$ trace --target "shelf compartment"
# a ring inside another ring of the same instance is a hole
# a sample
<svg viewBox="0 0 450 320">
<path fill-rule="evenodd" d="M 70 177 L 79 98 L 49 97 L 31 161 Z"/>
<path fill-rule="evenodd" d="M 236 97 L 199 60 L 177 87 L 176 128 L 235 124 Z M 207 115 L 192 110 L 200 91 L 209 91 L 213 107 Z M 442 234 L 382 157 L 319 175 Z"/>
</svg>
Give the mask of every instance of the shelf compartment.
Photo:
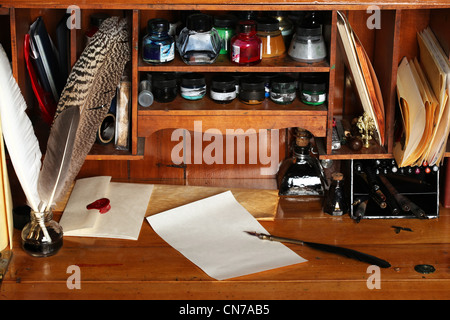
<svg viewBox="0 0 450 320">
<path fill-rule="evenodd" d="M 326 106 L 310 107 L 298 101 L 288 105 L 278 105 L 269 100 L 265 100 L 261 105 L 246 105 L 237 100 L 225 105 L 217 104 L 207 97 L 197 101 L 188 101 L 178 96 L 172 103 L 156 103 L 148 108 L 138 108 L 138 136 L 145 137 L 161 129 L 175 129 L 180 128 L 190 130 L 198 129 L 194 121 L 201 121 L 201 130 L 204 131 L 213 128 L 225 133 L 227 129 L 241 129 L 245 130 L 252 129 L 282 129 L 292 127 L 304 127 L 318 137 L 324 137 L 326 133 L 327 111 Z"/>
<path fill-rule="evenodd" d="M 94 144 L 90 152 L 86 157 L 86 160 L 140 160 L 144 158 L 145 138 L 137 138 L 137 154 L 132 154 L 130 150 L 118 150 L 115 148 L 113 143 L 106 145 L 101 145 L 97 143 Z"/>
<path fill-rule="evenodd" d="M 268 59 L 262 59 L 259 64 L 251 66 L 243 66 L 232 63 L 229 59 L 227 55 L 220 55 L 213 64 L 203 65 L 188 65 L 182 61 L 177 53 L 173 61 L 159 65 L 154 65 L 148 64 L 143 61 L 142 56 L 139 57 L 139 61 L 138 70 L 146 72 L 154 71 L 163 72 L 175 71 L 182 72 L 329 72 L 330 68 L 327 61 L 309 64 L 292 60 L 286 53 L 282 56 Z"/>
</svg>

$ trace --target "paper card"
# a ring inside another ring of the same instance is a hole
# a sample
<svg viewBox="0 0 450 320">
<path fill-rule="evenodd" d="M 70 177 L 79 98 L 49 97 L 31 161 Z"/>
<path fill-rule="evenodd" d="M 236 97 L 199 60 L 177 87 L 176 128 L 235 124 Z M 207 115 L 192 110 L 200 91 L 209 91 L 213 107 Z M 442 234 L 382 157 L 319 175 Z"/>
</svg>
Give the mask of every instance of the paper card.
<svg viewBox="0 0 450 320">
<path fill-rule="evenodd" d="M 228 191 L 220 194 L 147 217 L 148 221 L 157 234 L 196 265 L 213 278 L 220 280 L 236 277 L 307 261 L 280 242 L 265 241 L 244 232 L 252 231 L 268 233 L 252 215 L 236 201 L 231 192 Z"/>
<path fill-rule="evenodd" d="M 70 231 L 83 229 L 86 228 L 92 228 L 95 224 L 96 220 L 99 215 L 97 210 L 88 210 L 85 206 L 99 199 L 107 196 L 108 188 L 111 178 L 110 176 L 101 176 L 99 177 L 86 178 L 77 180 L 60 221 L 60 225 L 62 226 L 65 236 Z"/>
<path fill-rule="evenodd" d="M 153 185 L 145 184 L 121 183 L 110 182 L 106 184 L 107 179 L 104 176 L 77 180 L 62 217 L 60 223 L 63 228 L 65 236 L 76 236 L 95 237 L 114 238 L 134 240 L 138 239 L 140 231 L 151 195 L 153 189 Z M 92 202 L 103 197 L 107 197 L 110 201 L 111 209 L 107 212 L 102 214 L 97 210 L 89 210 L 85 207 Z"/>
</svg>

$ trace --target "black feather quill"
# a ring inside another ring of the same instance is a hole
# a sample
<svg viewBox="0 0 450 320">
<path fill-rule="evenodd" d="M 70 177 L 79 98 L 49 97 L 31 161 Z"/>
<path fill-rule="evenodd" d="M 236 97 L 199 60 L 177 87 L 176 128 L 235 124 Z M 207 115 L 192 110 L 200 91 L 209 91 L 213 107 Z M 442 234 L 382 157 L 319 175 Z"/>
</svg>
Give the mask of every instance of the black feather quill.
<svg viewBox="0 0 450 320">
<path fill-rule="evenodd" d="M 314 249 L 322 251 L 336 254 L 360 261 L 368 263 L 371 265 L 376 265 L 382 268 L 388 268 L 391 266 L 389 262 L 374 256 L 354 250 L 337 246 L 325 244 L 311 242 L 274 236 L 253 232 L 245 231 L 250 235 L 258 237 L 259 239 L 266 240 L 291 243 L 296 244 L 305 245 Z"/>
</svg>

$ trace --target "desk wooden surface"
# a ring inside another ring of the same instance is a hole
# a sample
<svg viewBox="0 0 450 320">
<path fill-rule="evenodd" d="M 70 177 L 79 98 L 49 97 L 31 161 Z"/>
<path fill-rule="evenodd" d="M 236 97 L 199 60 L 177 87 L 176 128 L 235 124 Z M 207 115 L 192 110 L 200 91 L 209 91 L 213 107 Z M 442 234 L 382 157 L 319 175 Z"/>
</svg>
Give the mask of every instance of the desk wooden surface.
<svg viewBox="0 0 450 320">
<path fill-rule="evenodd" d="M 260 222 L 271 234 L 311 241 L 343 246 L 378 256 L 390 262 L 393 267 L 379 270 L 380 289 L 368 289 L 368 279 L 374 275 L 367 264 L 300 246 L 286 244 L 293 250 L 309 261 L 308 262 L 223 281 L 217 281 L 209 277 L 201 270 L 161 239 L 144 220 L 138 241 L 93 238 L 65 237 L 63 247 L 57 255 L 46 258 L 34 258 L 26 254 L 20 247 L 20 232 L 15 230 L 13 257 L 0 288 L 0 299 L 205 299 L 288 300 L 297 299 L 450 299 L 450 210 L 441 208 L 439 219 L 425 220 L 408 219 L 386 220 L 364 220 L 357 224 L 347 216 L 332 217 L 321 212 L 319 203 L 313 202 L 298 204 L 281 201 L 278 205 L 276 220 Z M 68 278 L 72 273 L 67 268 L 76 264 L 80 269 L 81 289 L 70 289 L 66 286 Z M 415 271 L 414 267 L 420 264 L 430 264 L 437 270 L 431 274 L 422 274 Z M 412 229 L 397 233 L 392 225 Z"/>
</svg>

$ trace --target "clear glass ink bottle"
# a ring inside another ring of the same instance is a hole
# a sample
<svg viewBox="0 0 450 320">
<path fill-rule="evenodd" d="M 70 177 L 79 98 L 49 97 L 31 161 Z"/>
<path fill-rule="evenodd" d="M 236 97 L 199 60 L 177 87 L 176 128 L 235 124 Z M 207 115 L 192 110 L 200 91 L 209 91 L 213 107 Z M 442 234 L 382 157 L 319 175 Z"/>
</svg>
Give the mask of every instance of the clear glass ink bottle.
<svg viewBox="0 0 450 320">
<path fill-rule="evenodd" d="M 332 181 L 329 189 L 326 196 L 324 207 L 324 212 L 334 216 L 340 216 L 347 213 L 348 209 L 344 191 L 343 182 L 343 174 L 336 172 L 332 174 Z"/>
<path fill-rule="evenodd" d="M 182 59 L 185 63 L 189 65 L 210 64 L 214 63 L 218 56 L 221 48 L 221 40 L 217 31 L 213 26 L 211 16 L 201 13 L 189 15 L 186 22 L 186 27 L 181 31 L 177 39 L 177 48 Z"/>
<path fill-rule="evenodd" d="M 29 254 L 36 257 L 46 257 L 54 255 L 60 250 L 63 245 L 63 231 L 61 226 L 57 222 L 53 220 L 53 214 L 51 208 L 49 211 L 42 213 L 36 213 L 31 210 L 30 215 L 30 222 L 23 228 L 21 233 L 22 245 L 23 250 Z"/>
<path fill-rule="evenodd" d="M 280 168 L 277 179 L 279 186 L 279 195 L 284 196 L 323 196 L 325 181 L 323 170 L 317 158 L 312 156 L 310 153 L 310 140 L 312 136 L 308 131 L 299 128 L 296 134 L 296 142 L 293 149 L 293 157 L 286 160 Z"/>
<path fill-rule="evenodd" d="M 174 52 L 175 46 L 173 37 L 168 34 L 169 30 L 169 23 L 166 19 L 156 18 L 148 21 L 147 29 L 148 33 L 143 39 L 142 48 L 143 46 L 142 57 L 144 62 L 154 64 L 159 64 L 171 61 L 174 59 Z"/>
<path fill-rule="evenodd" d="M 262 42 L 260 38 L 256 35 L 256 22 L 253 20 L 247 20 L 245 21 L 241 21 L 238 23 L 239 33 L 232 38 L 231 43 L 231 61 L 240 65 L 253 65 L 257 64 L 261 61 L 262 57 Z"/>
</svg>

